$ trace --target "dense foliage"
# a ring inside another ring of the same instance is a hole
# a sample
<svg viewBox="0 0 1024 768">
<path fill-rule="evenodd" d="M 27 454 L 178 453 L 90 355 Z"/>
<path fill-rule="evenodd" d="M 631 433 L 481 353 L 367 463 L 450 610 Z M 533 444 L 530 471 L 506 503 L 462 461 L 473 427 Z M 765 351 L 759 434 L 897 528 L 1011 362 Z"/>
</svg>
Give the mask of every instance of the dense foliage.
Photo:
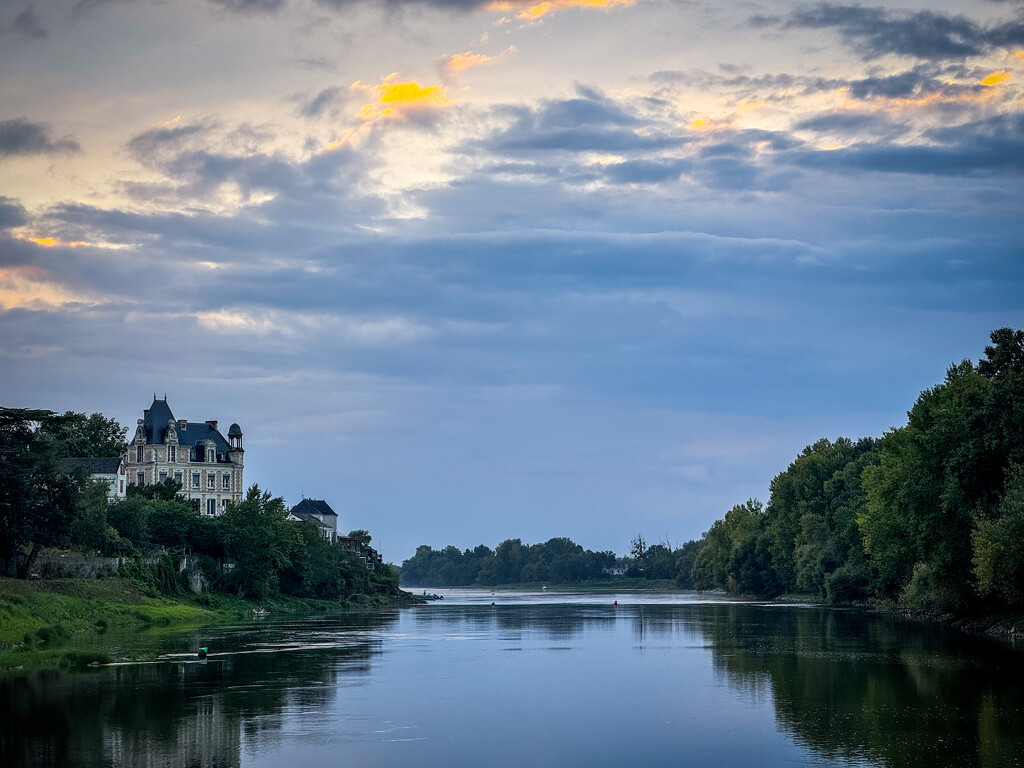
<svg viewBox="0 0 1024 768">
<path fill-rule="evenodd" d="M 772 596 L 786 592 L 814 593 L 835 601 L 875 598 L 895 601 L 908 608 L 943 612 L 1021 604 L 1024 591 L 1024 331 L 1005 328 L 993 332 L 984 357 L 976 364 L 966 360 L 949 368 L 944 382 L 923 392 L 909 412 L 907 424 L 877 439 L 820 441 L 808 447 L 772 482 L 767 507 L 755 501 L 735 507 L 703 535 L 691 573 L 696 587 Z"/>
<path fill-rule="evenodd" d="M 115 421 L 102 416 L 0 408 L 0 575 L 29 576 L 38 552 L 45 547 L 68 547 L 123 557 L 120 573 L 136 579 L 150 589 L 165 594 L 186 591 L 189 577 L 182 567 L 186 555 L 199 562 L 207 586 L 259 599 L 280 593 L 331 600 L 347 599 L 362 595 L 392 595 L 398 592 L 397 570 L 388 564 L 369 570 L 356 555 L 326 540 L 312 523 L 289 521 L 283 499 L 252 486 L 241 503 L 230 505 L 225 514 L 217 518 L 201 515 L 196 501 L 180 497 L 181 485 L 171 480 L 155 485 L 129 486 L 126 499 L 108 503 L 106 483 L 91 481 L 83 470 L 70 468 L 64 459 L 76 456 L 119 456 L 123 451 L 125 430 Z M 369 545 L 370 533 L 359 529 L 353 537 Z"/>
<path fill-rule="evenodd" d="M 554 538 L 542 544 L 524 545 L 520 539 L 512 539 L 501 542 L 495 550 L 483 545 L 461 551 L 452 545 L 437 551 L 426 545 L 418 547 L 413 557 L 403 562 L 401 569 L 402 584 L 413 586 L 434 586 L 438 587 L 529 583 L 549 581 L 557 583 L 567 583 L 611 577 L 602 570 L 615 564 L 616 558 L 613 552 L 590 552 L 568 538 Z"/>
</svg>

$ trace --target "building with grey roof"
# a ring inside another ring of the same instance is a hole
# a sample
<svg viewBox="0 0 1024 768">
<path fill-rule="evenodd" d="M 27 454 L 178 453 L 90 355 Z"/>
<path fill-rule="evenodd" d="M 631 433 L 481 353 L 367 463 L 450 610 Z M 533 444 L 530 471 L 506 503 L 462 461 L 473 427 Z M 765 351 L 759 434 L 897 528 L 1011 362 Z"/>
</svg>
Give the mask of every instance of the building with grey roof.
<svg viewBox="0 0 1024 768">
<path fill-rule="evenodd" d="M 79 472 L 93 480 L 105 482 L 108 487 L 108 499 L 112 501 L 125 498 L 127 478 L 125 456 L 96 458 L 86 457 L 67 458 L 61 461 L 61 468 L 68 472 Z"/>
<path fill-rule="evenodd" d="M 297 519 L 313 523 L 323 536 L 333 543 L 337 540 L 337 527 L 338 515 L 325 500 L 304 498 L 290 510 L 290 514 Z"/>
<path fill-rule="evenodd" d="M 182 496 L 198 500 L 201 512 L 211 516 L 223 514 L 229 502 L 241 502 L 244 493 L 242 431 L 237 423 L 229 427 L 227 438 L 218 430 L 218 421 L 193 422 L 175 419 L 166 399 L 161 400 L 154 397 L 153 403 L 138 421 L 135 436 L 128 450 L 126 467 L 128 481 L 137 485 L 154 484 L 170 479 L 182 484 Z"/>
</svg>

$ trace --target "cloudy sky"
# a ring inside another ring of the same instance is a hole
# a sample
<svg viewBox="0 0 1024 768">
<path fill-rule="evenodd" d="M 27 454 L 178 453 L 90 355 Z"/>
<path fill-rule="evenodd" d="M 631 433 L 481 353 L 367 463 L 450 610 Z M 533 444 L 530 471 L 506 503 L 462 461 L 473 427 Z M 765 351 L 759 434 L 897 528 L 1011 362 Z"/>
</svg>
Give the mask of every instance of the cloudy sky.
<svg viewBox="0 0 1024 768">
<path fill-rule="evenodd" d="M 467 546 L 518 536 L 531 543 L 563 534 L 591 548 L 626 552 L 632 535 L 678 543 L 698 535 L 734 503 L 759 495 L 802 447 L 820 437 L 879 435 L 902 422 L 918 391 L 939 381 L 952 361 L 979 356 L 991 329 L 1024 321 L 1024 6 L 1014 2 L 901 2 L 888 6 L 754 0 L 527 0 L 0 0 L 0 405 L 105 413 L 132 427 L 156 391 L 180 418 L 240 423 L 245 434 L 247 478 L 295 503 L 303 495 L 328 499 L 347 528 L 370 528 L 386 557 L 399 563 L 420 544 Z"/>
</svg>

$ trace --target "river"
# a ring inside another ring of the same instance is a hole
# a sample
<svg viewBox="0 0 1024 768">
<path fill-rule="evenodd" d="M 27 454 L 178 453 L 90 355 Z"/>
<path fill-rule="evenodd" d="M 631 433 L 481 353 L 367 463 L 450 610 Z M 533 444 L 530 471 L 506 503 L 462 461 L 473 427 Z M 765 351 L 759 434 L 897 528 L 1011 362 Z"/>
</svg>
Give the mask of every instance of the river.
<svg viewBox="0 0 1024 768">
<path fill-rule="evenodd" d="M 140 652 L 172 654 L 168 661 L 118 665 L 83 674 L 47 672 L 0 680 L 0 763 L 4 766 L 224 766 L 308 768 L 323 766 L 518 766 L 712 766 L 719 768 L 757 766 L 1024 766 L 1024 654 L 1009 643 L 858 611 L 750 602 L 690 594 L 582 594 L 439 590 L 446 600 L 380 615 L 261 620 L 242 626 L 172 634 L 144 632 L 81 640 Z M 210 647 L 207 661 L 195 657 L 200 646 Z"/>
</svg>

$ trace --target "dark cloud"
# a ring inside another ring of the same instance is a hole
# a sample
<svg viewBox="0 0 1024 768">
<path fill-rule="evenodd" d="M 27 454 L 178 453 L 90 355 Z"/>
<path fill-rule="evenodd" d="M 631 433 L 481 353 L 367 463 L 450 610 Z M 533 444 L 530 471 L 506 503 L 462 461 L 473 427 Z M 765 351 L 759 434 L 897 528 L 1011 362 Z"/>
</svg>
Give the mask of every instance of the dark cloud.
<svg viewBox="0 0 1024 768">
<path fill-rule="evenodd" d="M 847 85 L 851 96 L 858 99 L 867 99 L 875 97 L 891 98 L 907 98 L 918 97 L 934 93 L 943 93 L 951 95 L 969 90 L 974 92 L 982 87 L 974 85 L 969 86 L 952 84 L 942 80 L 936 72 L 924 67 L 918 67 L 914 69 L 883 76 L 872 76 L 850 81 Z"/>
<path fill-rule="evenodd" d="M 9 26 L 9 31 L 33 39 L 45 38 L 48 34 L 47 30 L 43 27 L 41 20 L 36 13 L 33 5 L 27 5 L 14 19 Z"/>
<path fill-rule="evenodd" d="M 351 90 L 340 86 L 333 86 L 323 89 L 311 97 L 296 97 L 299 115 L 309 118 L 317 118 L 329 115 L 336 116 L 341 108 L 349 101 Z"/>
<path fill-rule="evenodd" d="M 229 11 L 244 13 L 274 12 L 282 8 L 286 4 L 287 0 L 210 0 L 208 1 Z"/>
<path fill-rule="evenodd" d="M 901 133 L 906 130 L 906 126 L 894 123 L 887 117 L 873 112 L 838 112 L 818 114 L 800 121 L 793 126 L 797 130 L 805 130 L 823 133 L 862 134 L 886 134 Z"/>
<path fill-rule="evenodd" d="M 642 184 L 659 183 L 676 180 L 690 167 L 690 163 L 683 160 L 666 160 L 662 161 L 648 160 L 632 160 L 623 162 L 606 165 L 603 169 L 605 177 L 611 182 L 619 184 Z"/>
<path fill-rule="evenodd" d="M 510 126 L 474 146 L 505 154 L 541 151 L 581 152 L 586 151 L 621 152 L 664 149 L 682 144 L 682 138 L 641 130 L 648 127 L 624 106 L 592 90 L 580 86 L 578 98 L 545 101 L 536 109 L 524 107 L 506 107 L 499 111 L 513 118 Z"/>
<path fill-rule="evenodd" d="M 928 132 L 928 138 L 941 143 L 937 145 L 906 145 L 887 143 L 859 143 L 843 149 L 828 151 L 802 151 L 789 154 L 788 160 L 799 166 L 831 171 L 847 169 L 881 172 L 941 176 L 1015 176 L 1024 171 L 1024 119 L 1017 117 L 1001 117 Z"/>
<path fill-rule="evenodd" d="M 58 139 L 52 139 L 49 126 L 43 123 L 34 123 L 22 118 L 0 121 L 0 157 L 63 153 L 72 154 L 80 151 L 80 147 L 74 139 L 68 136 Z"/>
<path fill-rule="evenodd" d="M 22 225 L 27 222 L 27 217 L 25 209 L 18 200 L 0 195 L 0 229 L 8 229 Z"/>
<path fill-rule="evenodd" d="M 884 8 L 822 3 L 814 7 L 796 11 L 781 25 L 788 28 L 836 29 L 843 41 L 866 59 L 891 54 L 934 60 L 957 59 L 980 55 L 995 47 L 1009 47 L 1024 44 L 1024 22 L 1018 20 L 989 27 L 982 26 L 963 16 L 950 16 L 931 11 L 893 12 Z M 774 19 L 763 19 L 758 22 L 761 26 L 774 25 Z"/>
</svg>

